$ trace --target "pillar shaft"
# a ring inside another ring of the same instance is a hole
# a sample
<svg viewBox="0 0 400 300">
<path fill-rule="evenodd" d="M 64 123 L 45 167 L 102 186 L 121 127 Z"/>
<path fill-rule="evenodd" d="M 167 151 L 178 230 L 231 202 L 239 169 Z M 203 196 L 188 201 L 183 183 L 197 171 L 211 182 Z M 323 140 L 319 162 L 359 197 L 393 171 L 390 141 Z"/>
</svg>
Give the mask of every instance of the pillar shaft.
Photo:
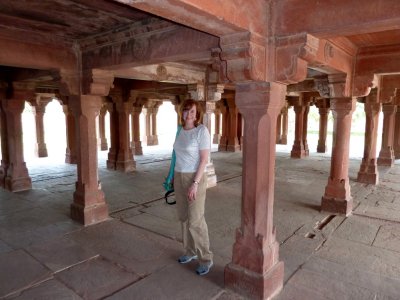
<svg viewBox="0 0 400 300">
<path fill-rule="evenodd" d="M 378 184 L 379 178 L 379 173 L 377 167 L 377 162 L 376 153 L 378 129 L 379 117 L 379 113 L 381 108 L 381 104 L 375 101 L 371 102 L 367 100 L 364 106 L 365 113 L 366 117 L 365 136 L 364 150 L 364 154 L 360 168 L 357 179 L 358 182 L 377 185 Z M 367 98 L 371 98 L 372 91 Z M 375 96 L 376 101 L 376 92 L 374 92 Z"/>
<path fill-rule="evenodd" d="M 5 113 L 7 133 L 7 140 L 9 162 L 4 183 L 5 188 L 11 191 L 22 191 L 31 189 L 32 185 L 24 159 L 23 150 L 23 143 L 22 120 L 21 116 L 25 105 L 24 99 L 19 98 L 17 99 L 2 99 L 2 108 Z"/>
<path fill-rule="evenodd" d="M 0 120 L 1 124 L 0 127 L 1 133 L 0 131 L 1 145 L 1 152 L 2 156 L 0 168 L 0 186 L 4 188 L 5 186 L 5 179 L 7 175 L 7 170 L 9 166 L 9 159 L 8 142 L 7 135 L 8 137 L 7 128 L 6 114 L 2 106 L 2 102 L 0 102 Z M 1 98 L 0 101 L 4 101 Z"/>
<path fill-rule="evenodd" d="M 302 100 L 301 102 L 294 106 L 295 116 L 295 138 L 291 153 L 291 157 L 294 158 L 302 158 L 306 156 L 306 154 L 304 150 L 303 137 L 303 132 L 304 128 L 303 124 L 305 108 L 302 104 Z"/>
<path fill-rule="evenodd" d="M 108 208 L 105 202 L 104 196 L 98 176 L 97 138 L 96 135 L 96 118 L 100 111 L 102 104 L 102 96 L 82 95 L 78 96 L 70 96 L 70 102 L 71 108 L 75 117 L 75 121 L 77 148 L 77 175 L 76 190 L 74 194 L 74 199 L 71 205 L 71 218 L 81 222 L 86 225 L 92 224 L 106 220 L 108 217 Z"/>
<path fill-rule="evenodd" d="M 66 127 L 66 152 L 65 163 L 74 164 L 78 163 L 77 162 L 76 135 L 75 122 L 75 118 L 69 106 L 64 104 L 63 109 L 65 115 Z"/>
<path fill-rule="evenodd" d="M 48 155 L 47 146 L 46 148 L 45 139 L 44 118 L 45 110 L 45 106 L 41 105 L 38 105 L 33 107 L 33 112 L 35 117 L 36 131 L 36 141 L 37 141 L 35 149 L 36 155 L 39 157 L 47 157 Z"/>
<path fill-rule="evenodd" d="M 236 240 L 233 249 L 232 262 L 225 269 L 225 286 L 247 296 L 252 299 L 270 299 L 281 290 L 283 283 L 283 264 L 279 259 L 279 245 L 276 239 L 276 232 L 273 225 L 274 182 L 275 150 L 276 121 L 285 97 L 286 87 L 277 83 L 253 82 L 242 84 L 237 84 L 236 95 L 236 102 L 245 120 L 244 125 L 243 171 L 242 190 L 242 208 L 241 227 L 237 229 Z"/>
<path fill-rule="evenodd" d="M 302 139 L 304 150 L 304 152 L 305 156 L 309 156 L 309 150 L 307 138 L 308 124 L 308 116 L 310 107 L 308 103 L 307 105 L 305 105 L 303 121 Z"/>
<path fill-rule="evenodd" d="M 131 146 L 134 150 L 134 154 L 137 155 L 143 155 L 142 144 L 141 146 L 140 135 L 140 114 L 142 110 L 142 107 L 133 107 L 131 123 L 132 127 L 131 129 L 132 135 L 132 142 Z"/>
<path fill-rule="evenodd" d="M 221 137 L 220 131 L 221 132 L 220 128 L 221 126 L 221 113 L 219 109 L 216 109 L 214 114 L 215 116 L 215 132 L 213 136 L 213 143 L 218 145 Z"/>
<path fill-rule="evenodd" d="M 123 103 L 118 103 L 116 107 L 118 115 L 118 134 L 119 136 L 118 141 L 119 141 L 117 158 L 116 163 L 116 169 L 125 172 L 130 172 L 135 170 L 136 164 L 133 158 L 133 154 L 132 150 L 130 146 L 129 129 L 129 118 L 131 111 L 131 103 L 125 102 L 121 102 Z"/>
<path fill-rule="evenodd" d="M 203 123 L 207 128 L 210 133 L 211 131 L 211 118 L 212 114 L 215 110 L 216 104 L 214 101 L 202 101 L 202 103 L 204 107 Z M 214 166 L 212 161 L 211 158 L 211 152 L 208 159 L 208 163 L 207 163 L 205 172 L 207 176 L 207 188 L 213 187 L 217 185 L 217 179 Z M 211 144 L 211 139 L 210 141 L 210 146 Z"/>
<path fill-rule="evenodd" d="M 393 166 L 395 160 L 393 146 L 394 142 L 394 138 L 395 118 L 397 109 L 396 105 L 390 104 L 383 104 L 382 109 L 384 116 L 383 121 L 382 140 L 382 144 L 381 149 L 378 160 L 378 165 L 385 166 Z"/>
<path fill-rule="evenodd" d="M 240 146 L 238 136 L 238 124 L 239 126 L 238 118 L 238 114 L 239 114 L 238 110 L 232 98 L 232 100 L 228 101 L 228 119 L 229 117 L 228 123 L 227 142 L 227 146 L 226 150 L 230 152 L 233 152 L 240 151 Z"/>
<path fill-rule="evenodd" d="M 151 132 L 151 119 L 152 109 L 147 107 L 144 113 L 145 119 L 145 124 L 146 142 L 147 146 L 149 146 L 153 145 L 152 137 Z"/>
<path fill-rule="evenodd" d="M 107 112 L 107 108 L 105 105 L 101 108 L 99 116 L 99 127 L 100 143 L 100 147 L 101 151 L 109 150 L 108 149 L 108 143 L 106 137 L 105 130 L 106 132 L 105 125 L 105 117 Z"/>
<path fill-rule="evenodd" d="M 153 109 L 152 107 L 151 120 L 151 133 L 152 145 L 156 145 L 160 144 L 158 142 L 157 123 L 157 119 L 158 107 L 154 107 Z"/>
<path fill-rule="evenodd" d="M 116 109 L 116 104 L 114 103 L 108 103 L 110 118 L 110 146 L 106 163 L 107 168 L 112 170 L 116 169 L 116 164 L 118 152 L 119 142 L 119 122 L 118 113 Z"/>
<path fill-rule="evenodd" d="M 280 113 L 277 118 L 276 133 L 276 144 L 279 144 L 281 139 L 282 127 L 282 114 Z"/>
<path fill-rule="evenodd" d="M 282 130 L 280 144 L 287 145 L 288 126 L 288 107 L 286 104 L 282 110 Z"/>
<path fill-rule="evenodd" d="M 330 109 L 325 107 L 320 107 L 319 109 L 318 107 L 320 119 L 319 120 L 319 136 L 317 148 L 317 152 L 320 153 L 325 153 L 327 149 L 326 141 L 327 139 L 327 135 L 328 117 Z"/>
<path fill-rule="evenodd" d="M 347 215 L 351 213 L 352 207 L 352 198 L 350 193 L 350 189 L 348 173 L 349 159 L 349 146 L 352 114 L 355 108 L 355 99 L 349 98 L 333 98 L 331 101 L 331 108 L 334 119 L 334 127 L 330 176 L 325 190 L 325 194 L 322 198 L 321 210 L 327 211 L 335 213 L 339 213 Z"/>
<path fill-rule="evenodd" d="M 227 135 L 229 123 L 228 116 L 228 111 L 227 106 L 224 105 L 224 106 L 220 108 L 220 109 L 222 116 L 222 133 L 220 138 L 218 150 L 221 151 L 226 151 L 227 149 L 227 141 L 228 137 Z"/>
</svg>

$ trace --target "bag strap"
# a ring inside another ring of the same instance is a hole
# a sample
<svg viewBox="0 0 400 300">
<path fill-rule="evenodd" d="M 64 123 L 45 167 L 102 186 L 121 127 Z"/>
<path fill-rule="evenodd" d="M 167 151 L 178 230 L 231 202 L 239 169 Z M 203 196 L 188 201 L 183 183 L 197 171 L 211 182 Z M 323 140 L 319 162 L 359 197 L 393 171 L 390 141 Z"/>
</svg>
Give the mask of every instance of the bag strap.
<svg viewBox="0 0 400 300">
<path fill-rule="evenodd" d="M 172 205 L 176 204 L 176 201 L 169 202 L 168 200 L 168 196 L 175 191 L 173 190 L 166 192 L 164 198 L 165 196 L 165 200 L 168 205 Z"/>
</svg>

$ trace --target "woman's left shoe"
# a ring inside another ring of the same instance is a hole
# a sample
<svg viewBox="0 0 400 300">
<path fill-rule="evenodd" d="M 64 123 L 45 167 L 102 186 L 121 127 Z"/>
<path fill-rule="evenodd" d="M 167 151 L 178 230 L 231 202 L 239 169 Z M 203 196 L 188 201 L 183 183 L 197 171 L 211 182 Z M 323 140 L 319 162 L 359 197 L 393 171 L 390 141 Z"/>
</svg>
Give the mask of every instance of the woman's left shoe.
<svg viewBox="0 0 400 300">
<path fill-rule="evenodd" d="M 196 270 L 196 273 L 201 276 L 206 274 L 209 273 L 210 270 L 213 265 L 213 262 L 211 261 L 203 264 L 201 264 L 199 265 Z"/>
</svg>

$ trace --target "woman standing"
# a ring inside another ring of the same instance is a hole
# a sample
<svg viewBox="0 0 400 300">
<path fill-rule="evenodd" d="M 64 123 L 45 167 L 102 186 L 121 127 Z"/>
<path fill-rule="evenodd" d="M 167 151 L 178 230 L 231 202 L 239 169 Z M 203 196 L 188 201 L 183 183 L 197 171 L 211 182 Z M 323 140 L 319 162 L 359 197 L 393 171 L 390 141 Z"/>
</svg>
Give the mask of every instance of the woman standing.
<svg viewBox="0 0 400 300">
<path fill-rule="evenodd" d="M 193 260 L 199 259 L 199 265 L 196 270 L 197 274 L 204 275 L 208 273 L 213 264 L 213 255 L 209 248 L 209 241 L 208 230 L 204 215 L 205 208 L 206 188 L 207 181 L 204 172 L 210 151 L 210 135 L 206 127 L 199 123 L 202 117 L 199 103 L 191 99 L 184 101 L 180 109 L 180 120 L 182 125 L 182 129 L 176 139 L 174 145 L 174 149 L 176 156 L 176 160 L 174 178 L 174 185 L 178 216 L 182 226 L 183 245 L 185 253 L 178 259 L 179 263 L 185 264 Z"/>
</svg>

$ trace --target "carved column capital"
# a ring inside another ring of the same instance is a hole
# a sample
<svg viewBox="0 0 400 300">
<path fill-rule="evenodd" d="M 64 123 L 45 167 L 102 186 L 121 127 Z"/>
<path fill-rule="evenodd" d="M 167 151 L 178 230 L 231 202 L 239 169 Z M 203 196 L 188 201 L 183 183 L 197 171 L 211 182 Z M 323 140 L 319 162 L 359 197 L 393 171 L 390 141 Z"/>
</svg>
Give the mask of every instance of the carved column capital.
<svg viewBox="0 0 400 300">
<path fill-rule="evenodd" d="M 204 89 L 204 84 L 200 83 L 198 83 L 196 84 L 188 85 L 188 92 L 190 96 L 190 98 L 197 101 L 201 101 L 205 100 Z"/>
<path fill-rule="evenodd" d="M 217 101 L 221 100 L 222 95 L 224 91 L 224 85 L 222 84 L 209 84 L 207 87 L 207 101 Z"/>
<path fill-rule="evenodd" d="M 322 98 L 330 98 L 330 93 L 329 82 L 327 77 L 323 77 L 325 78 L 316 78 L 314 81 L 314 86 L 315 88 L 319 93 Z"/>
<path fill-rule="evenodd" d="M 346 74 L 330 74 L 332 75 L 328 75 L 329 86 L 329 90 L 330 98 L 347 98 L 346 93 Z"/>
</svg>

